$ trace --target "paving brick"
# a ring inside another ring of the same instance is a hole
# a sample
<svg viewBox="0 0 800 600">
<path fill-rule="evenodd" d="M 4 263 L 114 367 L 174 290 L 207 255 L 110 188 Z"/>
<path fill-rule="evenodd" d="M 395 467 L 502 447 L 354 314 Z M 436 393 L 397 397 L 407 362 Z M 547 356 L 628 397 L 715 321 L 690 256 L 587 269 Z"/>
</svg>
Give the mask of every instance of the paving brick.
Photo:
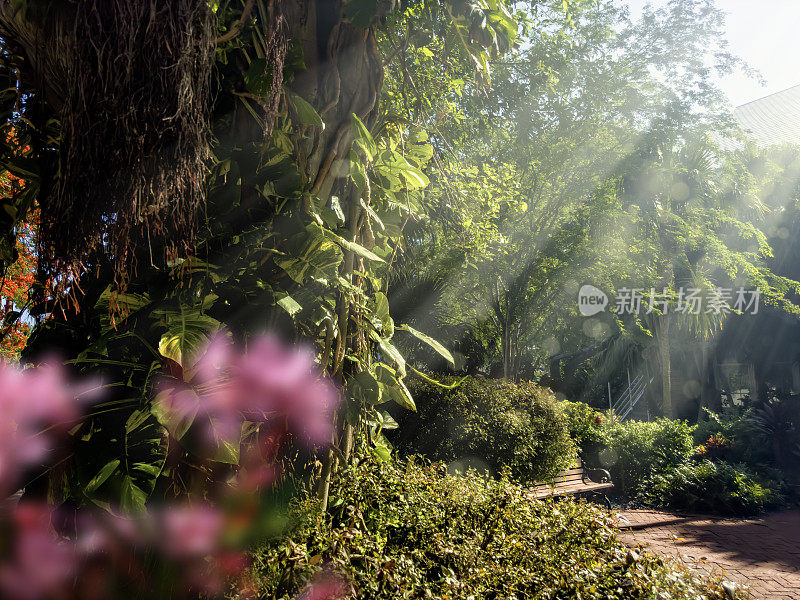
<svg viewBox="0 0 800 600">
<path fill-rule="evenodd" d="M 620 511 L 620 536 L 627 544 L 647 546 L 655 553 L 676 556 L 687 565 L 705 572 L 725 572 L 725 576 L 749 587 L 752 593 L 761 600 L 800 600 L 800 510 L 788 511 L 772 514 L 760 519 L 720 519 L 702 515 L 681 515 L 649 510 Z"/>
</svg>

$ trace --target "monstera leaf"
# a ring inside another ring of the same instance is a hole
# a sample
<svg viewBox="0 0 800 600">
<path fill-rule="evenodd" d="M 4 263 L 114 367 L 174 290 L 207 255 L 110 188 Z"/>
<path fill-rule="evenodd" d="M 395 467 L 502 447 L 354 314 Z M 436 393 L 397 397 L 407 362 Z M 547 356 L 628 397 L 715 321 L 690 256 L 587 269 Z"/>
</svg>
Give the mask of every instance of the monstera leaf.
<svg viewBox="0 0 800 600">
<path fill-rule="evenodd" d="M 147 500 L 154 490 L 157 479 L 163 469 L 167 453 L 167 442 L 166 431 L 150 413 L 137 410 L 132 413 L 117 436 L 111 439 L 116 456 L 104 464 L 84 487 L 84 493 L 92 502 L 106 508 L 117 507 L 126 512 L 135 512 L 143 510 Z"/>
<path fill-rule="evenodd" d="M 185 373 L 191 369 L 192 363 L 207 343 L 211 335 L 218 330 L 220 324 L 216 319 L 204 314 L 197 308 L 181 306 L 177 308 L 162 308 L 153 312 L 162 321 L 166 328 L 160 340 L 158 347 L 159 353 L 164 357 L 173 361 L 181 366 L 184 370 L 184 379 L 190 380 L 190 373 Z"/>
</svg>

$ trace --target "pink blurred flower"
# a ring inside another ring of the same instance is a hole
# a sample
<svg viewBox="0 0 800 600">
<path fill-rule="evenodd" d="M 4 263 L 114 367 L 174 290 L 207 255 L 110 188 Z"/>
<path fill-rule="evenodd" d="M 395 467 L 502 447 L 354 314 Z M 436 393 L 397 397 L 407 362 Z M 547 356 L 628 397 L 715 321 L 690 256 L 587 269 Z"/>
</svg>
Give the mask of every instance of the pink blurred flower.
<svg viewBox="0 0 800 600">
<path fill-rule="evenodd" d="M 19 485 L 18 478 L 23 470 L 42 460 L 53 445 L 53 436 L 71 426 L 81 413 L 81 404 L 75 398 L 89 388 L 81 390 L 68 382 L 64 368 L 58 365 L 50 364 L 25 370 L 0 362 L 0 414 L 4 415 L 0 423 L 0 494 L 12 493 Z"/>
<path fill-rule="evenodd" d="M 312 445 L 330 444 L 333 427 L 333 413 L 339 401 L 338 392 L 331 382 L 319 376 L 312 352 L 304 348 L 297 349 L 282 343 L 274 335 L 253 339 L 246 354 L 236 352 L 231 342 L 225 336 L 217 336 L 209 344 L 206 350 L 193 368 L 191 381 L 185 384 L 165 383 L 158 400 L 180 419 L 187 419 L 202 415 L 205 426 L 205 439 L 214 448 L 223 443 L 237 443 L 243 421 L 274 422 L 281 418 L 285 419 L 289 429 Z"/>
<path fill-rule="evenodd" d="M 160 515 L 161 529 L 159 536 L 159 541 L 165 555 L 173 559 L 182 560 L 207 557 L 217 551 L 223 531 L 224 515 L 218 510 L 206 505 L 178 506 L 169 507 Z"/>
<path fill-rule="evenodd" d="M 322 379 L 316 375 L 316 365 L 312 352 L 306 348 L 297 349 L 282 344 L 276 337 L 268 335 L 254 340 L 250 345 L 247 353 L 239 359 L 234 372 L 240 409 L 249 420 L 268 420 L 269 416 L 277 414 L 285 415 L 293 432 L 300 435 L 313 445 L 323 445 L 331 442 L 333 413 L 339 401 L 337 390 L 330 381 Z"/>
<path fill-rule="evenodd" d="M 58 540 L 50 526 L 52 513 L 50 507 L 40 504 L 20 503 L 14 513 L 11 524 L 11 557 L 0 565 L 0 597 L 21 600 L 37 600 L 55 596 L 69 588 L 76 573 L 77 563 L 75 549 L 71 544 Z"/>
</svg>

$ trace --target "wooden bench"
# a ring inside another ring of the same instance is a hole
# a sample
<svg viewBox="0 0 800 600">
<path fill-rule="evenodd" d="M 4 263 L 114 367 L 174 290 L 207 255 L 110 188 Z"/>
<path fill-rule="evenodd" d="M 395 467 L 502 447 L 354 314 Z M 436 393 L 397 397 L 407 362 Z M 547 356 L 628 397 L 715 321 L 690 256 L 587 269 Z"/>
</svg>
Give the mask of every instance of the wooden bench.
<svg viewBox="0 0 800 600">
<path fill-rule="evenodd" d="M 531 490 L 534 498 L 539 499 L 562 496 L 595 495 L 601 495 L 610 508 L 610 503 L 604 492 L 614 487 L 610 474 L 605 469 L 592 469 L 585 466 L 579 457 L 571 468 L 558 474 L 553 482 L 535 485 Z"/>
</svg>

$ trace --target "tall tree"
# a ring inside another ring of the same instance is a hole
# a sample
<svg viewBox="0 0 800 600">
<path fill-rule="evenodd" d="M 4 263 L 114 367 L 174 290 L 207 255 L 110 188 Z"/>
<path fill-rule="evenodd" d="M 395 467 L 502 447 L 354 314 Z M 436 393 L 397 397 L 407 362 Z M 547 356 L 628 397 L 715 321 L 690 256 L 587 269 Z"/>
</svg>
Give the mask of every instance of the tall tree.
<svg viewBox="0 0 800 600">
<path fill-rule="evenodd" d="M 405 49 L 439 44 L 485 86 L 490 58 L 510 47 L 517 27 L 503 2 L 421 2 L 273 0 L 79 1 L 4 0 L 0 5 L 2 108 L 7 130 L 14 126 L 31 151 L 21 156 L 9 142 L 0 142 L 3 167 L 26 180 L 26 187 L 2 202 L 15 220 L 4 232 L 13 241 L 15 226 L 38 200 L 42 210 L 41 277 L 56 294 L 52 301 L 42 299 L 31 313 L 42 318 L 25 353 L 28 358 L 56 345 L 79 368 L 102 368 L 117 385 L 74 434 L 74 458 L 66 463 L 69 484 L 58 490 L 81 501 L 105 501 L 112 492 L 135 504 L 238 460 L 238 447 L 219 447 L 217 466 L 195 463 L 184 423 L 177 423 L 151 396 L 154 375 L 165 372 L 191 383 L 195 360 L 210 335 L 222 326 L 241 342 L 266 328 L 316 346 L 320 367 L 336 378 L 347 395 L 334 450 L 323 457 L 318 490 L 323 507 L 327 500 L 327 481 L 338 457 L 348 460 L 355 438 L 382 457 L 389 451 L 381 432 L 391 421 L 380 405 L 388 400 L 415 407 L 404 384 L 405 360 L 391 340 L 397 330 L 419 338 L 449 357 L 446 350 L 416 329 L 397 327 L 389 314 L 383 284 L 405 220 L 420 208 L 428 179 L 422 171 L 432 154 L 424 130 L 412 123 L 379 120 L 385 61 L 397 56 L 379 45 L 379 37 L 392 38 L 402 27 L 433 31 L 428 40 L 405 40 Z M 132 447 L 149 450 L 138 464 L 114 459 Z M 165 431 L 179 450 L 167 452 Z M 87 486 L 101 473 L 102 486 Z"/>
</svg>

